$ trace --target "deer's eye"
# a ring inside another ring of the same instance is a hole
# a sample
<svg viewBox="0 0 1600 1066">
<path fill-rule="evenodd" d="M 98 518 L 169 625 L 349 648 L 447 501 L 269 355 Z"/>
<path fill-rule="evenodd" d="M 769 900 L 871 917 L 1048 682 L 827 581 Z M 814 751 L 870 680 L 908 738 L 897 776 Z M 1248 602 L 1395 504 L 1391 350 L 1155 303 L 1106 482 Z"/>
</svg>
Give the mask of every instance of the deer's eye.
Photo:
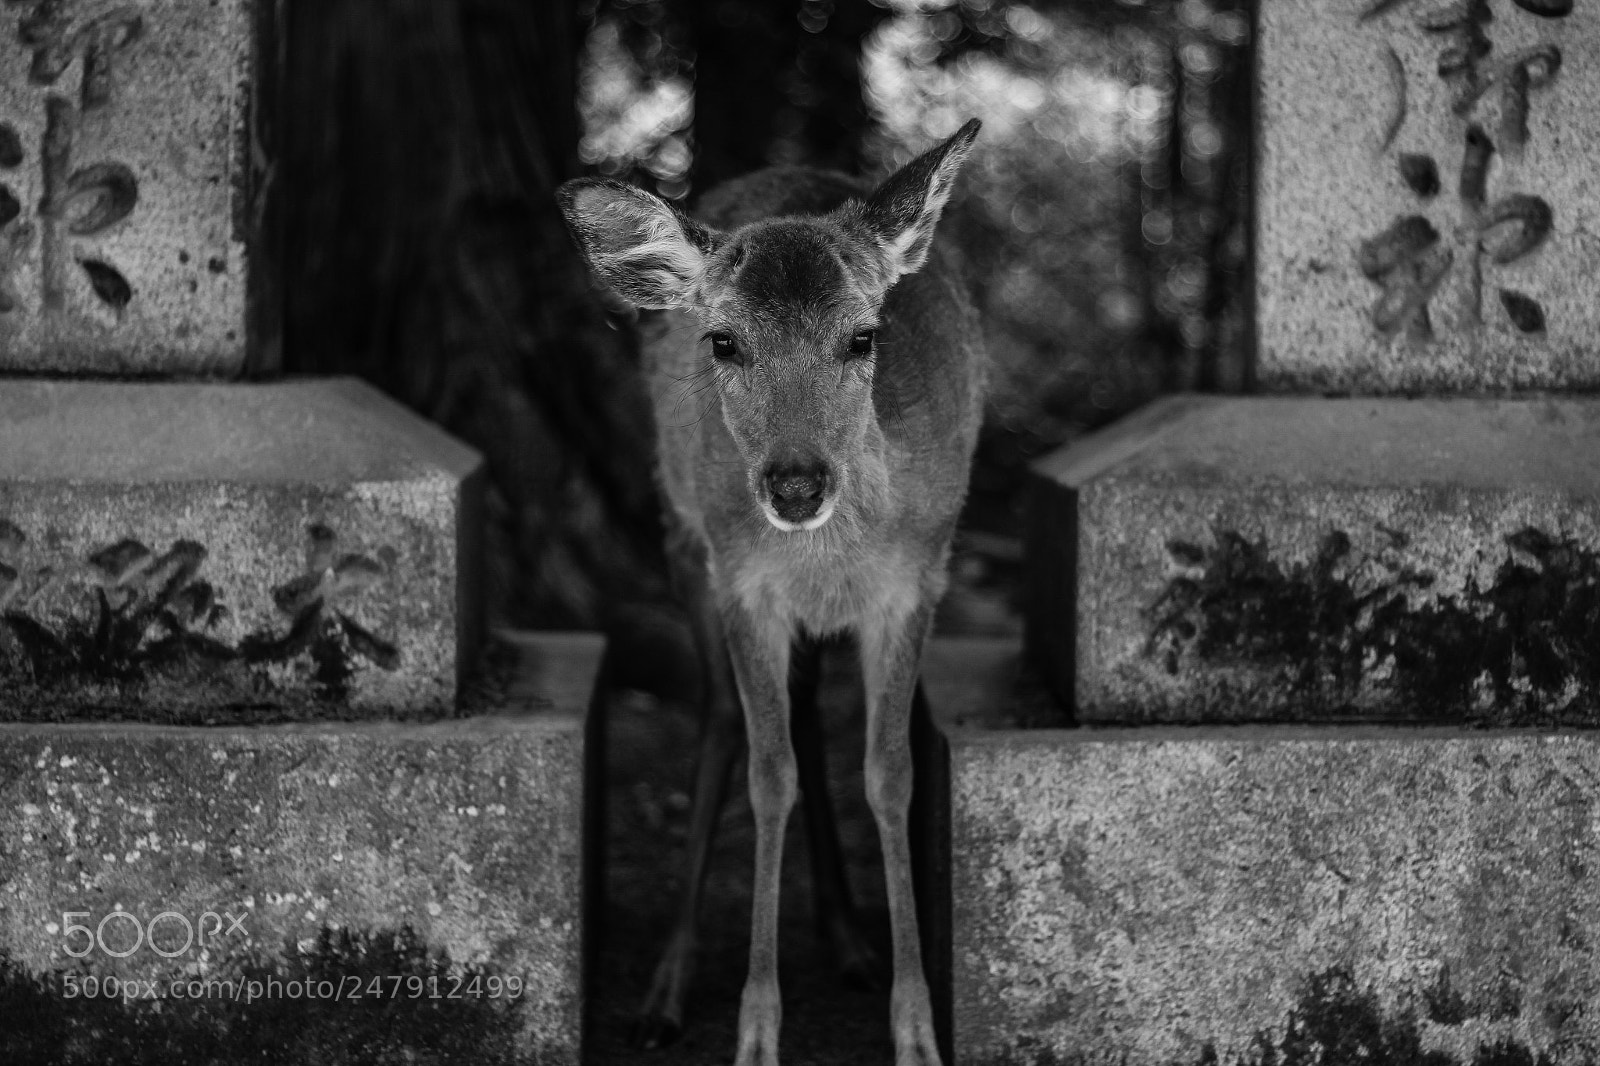
<svg viewBox="0 0 1600 1066">
<path fill-rule="evenodd" d="M 711 349 L 713 357 L 721 361 L 738 364 L 742 364 L 742 357 L 731 335 L 725 332 L 714 332 L 709 335 L 711 343 Z"/>
<path fill-rule="evenodd" d="M 852 337 L 848 346 L 848 356 L 856 358 L 870 356 L 873 352 L 875 337 L 875 330 L 865 329 L 856 332 Z"/>
</svg>

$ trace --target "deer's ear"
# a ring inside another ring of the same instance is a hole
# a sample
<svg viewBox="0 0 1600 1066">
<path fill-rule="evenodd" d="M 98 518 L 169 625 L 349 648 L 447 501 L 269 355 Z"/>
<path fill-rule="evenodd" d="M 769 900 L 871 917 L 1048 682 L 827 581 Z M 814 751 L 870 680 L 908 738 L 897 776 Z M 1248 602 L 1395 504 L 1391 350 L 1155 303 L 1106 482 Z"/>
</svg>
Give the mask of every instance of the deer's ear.
<svg viewBox="0 0 1600 1066">
<path fill-rule="evenodd" d="M 705 271 L 707 259 L 717 246 L 719 235 L 694 221 L 652 194 L 617 181 L 601 179 L 577 179 L 563 184 L 556 195 L 579 248 L 593 271 L 620 296 L 641 309 L 679 308 L 690 302 Z"/>
<path fill-rule="evenodd" d="M 974 119 L 968 121 L 948 140 L 918 157 L 884 181 L 871 195 L 864 206 L 862 219 L 886 256 L 889 272 L 888 284 L 920 268 L 928 257 L 936 224 L 953 188 L 955 178 L 966 159 L 981 123 Z"/>
</svg>

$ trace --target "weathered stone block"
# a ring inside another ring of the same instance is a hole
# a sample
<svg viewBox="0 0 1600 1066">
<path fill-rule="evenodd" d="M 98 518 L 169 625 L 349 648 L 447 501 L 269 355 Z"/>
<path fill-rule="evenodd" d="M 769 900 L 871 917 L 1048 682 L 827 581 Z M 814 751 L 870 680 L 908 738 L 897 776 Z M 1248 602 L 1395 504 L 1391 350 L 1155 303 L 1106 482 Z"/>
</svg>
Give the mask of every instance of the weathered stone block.
<svg viewBox="0 0 1600 1066">
<path fill-rule="evenodd" d="M 1002 683 L 982 693 L 971 678 L 995 675 L 1015 651 L 947 644 L 925 664 L 924 680 L 949 743 L 951 960 L 955 1060 L 966 1066 L 1114 1063 L 1147 1066 L 1378 1062 L 1446 1066 L 1536 1062 L 1562 1066 L 1600 1062 L 1600 849 L 1600 734 L 1479 731 L 1443 727 L 1299 726 L 1044 730 L 1004 729 L 1010 695 Z"/>
<path fill-rule="evenodd" d="M 331 1063 L 383 1061 L 578 1064 L 583 984 L 585 721 L 601 650 L 598 636 L 544 634 L 508 638 L 519 656 L 510 683 L 493 713 L 444 723 L 283 725 L 248 728 L 12 724 L 0 728 L 0 1005 L 12 1006 L 0 1031 L 0 1062 L 34 1062 L 67 1047 L 72 1062 L 243 1062 L 272 1049 L 273 1061 Z"/>
<path fill-rule="evenodd" d="M 26 0 L 11 5 L 0 33 L 0 371 L 229 376 L 277 367 L 280 334 L 273 168 L 281 0 L 133 0 L 122 5 L 75 0 Z"/>
<path fill-rule="evenodd" d="M 1267 0 L 1259 10 L 1259 149 L 1256 214 L 1258 379 L 1268 388 L 1294 390 L 1474 392 L 1600 386 L 1600 313 L 1592 281 L 1600 267 L 1600 94 L 1600 10 L 1591 5 L 1523 2 L 1444 3 L 1367 0 Z"/>
<path fill-rule="evenodd" d="M 478 519 L 481 461 L 475 453 L 369 387 L 348 379 L 249 385 L 67 383 L 20 381 L 0 382 L 0 718 L 50 718 L 82 708 L 99 714 L 175 721 L 218 718 L 218 712 L 306 716 L 448 713 L 479 642 Z"/>
<path fill-rule="evenodd" d="M 1092 436 L 1037 465 L 1029 548 L 1038 579 L 1030 617 L 1032 652 L 1082 721 L 1123 723 L 1267 720 L 1430 720 L 1514 724 L 1596 724 L 1600 714 L 1600 403 L 1585 399 L 1441 400 L 1175 397 L 1158 403 L 1106 433 Z"/>
</svg>

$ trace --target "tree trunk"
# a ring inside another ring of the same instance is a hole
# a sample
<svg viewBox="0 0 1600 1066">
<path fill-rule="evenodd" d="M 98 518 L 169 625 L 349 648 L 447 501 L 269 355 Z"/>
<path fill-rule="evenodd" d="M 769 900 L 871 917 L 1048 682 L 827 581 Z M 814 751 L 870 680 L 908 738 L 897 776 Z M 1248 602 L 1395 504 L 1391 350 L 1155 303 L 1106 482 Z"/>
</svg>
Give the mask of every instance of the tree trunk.
<svg viewBox="0 0 1600 1066">
<path fill-rule="evenodd" d="M 554 188 L 576 172 L 575 61 L 583 33 L 568 5 L 496 0 L 329 0 L 298 5 L 293 33 L 290 114 L 315 118 L 294 124 L 286 164 L 289 260 L 287 367 L 294 372 L 358 373 L 485 452 L 488 468 L 491 616 L 521 625 L 594 626 L 612 598 L 648 596 L 660 589 L 659 523 L 650 472 L 648 415 L 629 332 L 611 328 L 556 209 Z"/>
</svg>

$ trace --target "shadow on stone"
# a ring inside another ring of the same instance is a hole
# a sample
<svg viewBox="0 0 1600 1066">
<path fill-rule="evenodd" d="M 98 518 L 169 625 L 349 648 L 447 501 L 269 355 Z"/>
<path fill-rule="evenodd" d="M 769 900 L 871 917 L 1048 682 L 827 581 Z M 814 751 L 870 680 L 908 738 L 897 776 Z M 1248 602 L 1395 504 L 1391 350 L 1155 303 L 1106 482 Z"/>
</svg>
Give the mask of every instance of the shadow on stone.
<svg viewBox="0 0 1600 1066">
<path fill-rule="evenodd" d="M 1425 1049 L 1418 1017 L 1408 1011 L 1386 1017 L 1373 991 L 1362 989 L 1347 970 L 1334 968 L 1309 976 L 1296 1004 L 1289 1012 L 1281 1034 L 1257 1033 L 1253 1048 L 1243 1055 L 1224 1059 L 1208 1044 L 1194 1060 L 1172 1062 L 1171 1066 L 1553 1066 L 1554 1060 L 1508 1038 L 1480 1046 L 1470 1059 L 1461 1059 L 1445 1052 Z M 1064 1056 L 1038 1042 L 1024 1038 L 1003 1062 L 1004 1066 L 1087 1066 L 1082 1056 Z"/>
<path fill-rule="evenodd" d="M 289 622 L 282 634 L 275 625 L 247 633 L 234 645 L 219 637 L 214 628 L 231 615 L 212 583 L 198 576 L 209 550 L 197 540 L 178 540 L 162 553 L 130 537 L 60 566 L 20 566 L 27 538 L 16 525 L 0 517 L 0 691 L 12 687 L 49 705 L 59 696 L 71 702 L 84 690 L 96 691 L 95 702 L 135 704 L 165 690 L 206 689 L 213 697 L 202 704 L 258 705 L 288 702 L 268 668 L 294 668 L 306 676 L 305 697 L 322 704 L 344 704 L 358 661 L 391 672 L 400 664 L 400 650 L 352 617 L 350 599 L 390 579 L 397 563 L 394 550 L 384 546 L 375 557 L 355 552 L 338 553 L 338 535 L 319 523 L 308 528 L 305 571 L 271 590 L 276 612 Z M 59 601 L 52 612 L 27 609 L 28 603 Z"/>
<path fill-rule="evenodd" d="M 1458 595 L 1428 597 L 1433 575 L 1408 568 L 1385 554 L 1353 554 L 1350 537 L 1339 530 L 1326 534 L 1311 561 L 1288 564 L 1274 558 L 1268 543 L 1222 529 L 1210 547 L 1174 541 L 1167 550 L 1184 572 L 1172 578 L 1147 613 L 1151 621 L 1146 648 L 1171 673 L 1216 666 L 1245 666 L 1273 671 L 1300 697 L 1336 715 L 1374 687 L 1415 718 L 1465 719 L 1491 724 L 1595 725 L 1600 708 L 1600 553 L 1530 526 L 1506 537 L 1507 554 L 1487 589 L 1472 582 Z M 1404 534 L 1393 532 L 1395 550 L 1405 548 Z"/>
</svg>

